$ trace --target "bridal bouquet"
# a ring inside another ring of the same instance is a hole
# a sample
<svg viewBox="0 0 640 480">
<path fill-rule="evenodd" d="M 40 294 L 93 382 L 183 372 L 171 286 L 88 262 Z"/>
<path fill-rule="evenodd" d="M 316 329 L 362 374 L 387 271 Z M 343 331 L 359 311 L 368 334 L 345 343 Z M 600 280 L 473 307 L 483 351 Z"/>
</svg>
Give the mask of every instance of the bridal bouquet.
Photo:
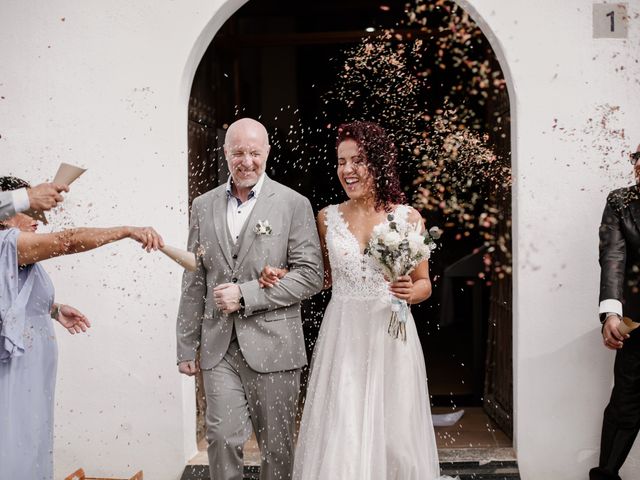
<svg viewBox="0 0 640 480">
<path fill-rule="evenodd" d="M 386 221 L 374 227 L 371 238 L 364 252 L 377 261 L 387 278 L 393 282 L 402 276 L 410 274 L 417 265 L 422 261 L 429 258 L 432 250 L 436 248 L 435 240 L 440 238 L 441 232 L 438 227 L 434 227 L 420 234 L 420 225 L 394 219 L 394 214 L 389 214 Z M 391 317 L 388 329 L 388 333 L 393 337 L 406 341 L 406 323 L 408 319 L 409 309 L 407 302 L 391 295 Z"/>
</svg>

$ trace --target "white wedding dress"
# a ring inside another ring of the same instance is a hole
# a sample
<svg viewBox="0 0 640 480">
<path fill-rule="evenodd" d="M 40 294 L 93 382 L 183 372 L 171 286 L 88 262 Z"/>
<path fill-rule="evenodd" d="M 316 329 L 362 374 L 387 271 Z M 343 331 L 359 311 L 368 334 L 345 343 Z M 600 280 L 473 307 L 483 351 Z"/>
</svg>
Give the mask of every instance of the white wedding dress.
<svg viewBox="0 0 640 480">
<path fill-rule="evenodd" d="M 430 410 L 424 358 L 413 317 L 409 316 L 406 328 L 406 343 L 389 335 L 387 330 L 391 313 L 388 286 L 373 259 L 361 253 L 358 242 L 351 232 L 336 205 L 330 205 L 326 212 L 326 240 L 332 275 L 332 298 L 326 310 L 313 355 L 310 377 L 294 461 L 293 480 L 440 480 L 438 456 Z M 398 206 L 395 212 L 396 218 L 407 218 L 408 206 Z"/>
</svg>

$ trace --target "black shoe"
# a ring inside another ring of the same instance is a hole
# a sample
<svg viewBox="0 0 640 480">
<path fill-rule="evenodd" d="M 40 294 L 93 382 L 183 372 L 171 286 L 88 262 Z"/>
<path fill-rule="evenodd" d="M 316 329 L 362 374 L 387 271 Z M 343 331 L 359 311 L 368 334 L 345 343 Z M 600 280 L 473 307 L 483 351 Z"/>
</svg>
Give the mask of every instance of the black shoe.
<svg viewBox="0 0 640 480">
<path fill-rule="evenodd" d="M 622 480 L 619 475 L 607 472 L 606 470 L 599 467 L 591 469 L 589 473 L 589 480 Z"/>
</svg>

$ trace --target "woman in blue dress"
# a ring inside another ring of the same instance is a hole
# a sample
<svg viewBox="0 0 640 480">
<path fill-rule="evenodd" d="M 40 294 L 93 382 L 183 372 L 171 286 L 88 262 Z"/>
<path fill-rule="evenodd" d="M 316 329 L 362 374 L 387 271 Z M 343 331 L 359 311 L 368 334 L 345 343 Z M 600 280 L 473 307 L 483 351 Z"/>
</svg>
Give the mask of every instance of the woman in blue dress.
<svg viewBox="0 0 640 480">
<path fill-rule="evenodd" d="M 84 332 L 89 325 L 87 318 L 72 307 L 54 302 L 54 286 L 44 269 L 38 262 L 52 257 L 82 252 L 125 238 L 131 238 L 141 243 L 147 251 L 163 246 L 162 239 L 152 228 L 128 227 L 71 229 L 56 233 L 36 234 L 37 222 L 26 214 L 20 213 L 0 223 L 0 480 L 53 480 L 53 418 L 57 355 L 57 349 L 52 319 L 56 320 L 71 333 Z M 0 177 L 0 191 L 7 191 L 30 186 L 16 177 Z"/>
</svg>

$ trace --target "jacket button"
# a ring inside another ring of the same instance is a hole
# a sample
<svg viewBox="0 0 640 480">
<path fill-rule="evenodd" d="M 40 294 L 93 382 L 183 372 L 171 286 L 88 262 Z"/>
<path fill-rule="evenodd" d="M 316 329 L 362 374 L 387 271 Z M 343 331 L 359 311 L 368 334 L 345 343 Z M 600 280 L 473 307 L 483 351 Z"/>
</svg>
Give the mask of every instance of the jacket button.
<svg viewBox="0 0 640 480">
<path fill-rule="evenodd" d="M 236 254 L 235 253 L 232 257 L 234 260 L 238 258 L 238 255 Z"/>
<path fill-rule="evenodd" d="M 232 277 L 232 282 L 235 283 L 237 283 L 238 279 L 234 277 L 233 279 Z"/>
</svg>

